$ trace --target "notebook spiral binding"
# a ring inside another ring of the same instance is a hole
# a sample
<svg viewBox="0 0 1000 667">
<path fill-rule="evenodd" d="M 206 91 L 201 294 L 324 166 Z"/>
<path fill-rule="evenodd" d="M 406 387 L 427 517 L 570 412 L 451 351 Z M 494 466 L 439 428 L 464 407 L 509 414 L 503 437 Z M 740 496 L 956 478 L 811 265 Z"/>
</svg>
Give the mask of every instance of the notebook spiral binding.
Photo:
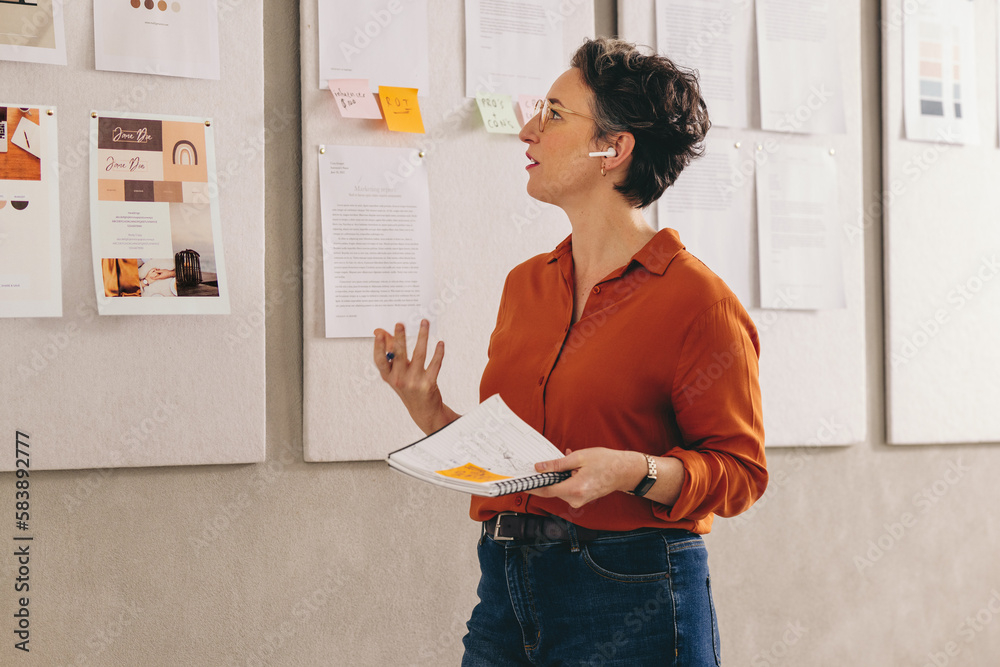
<svg viewBox="0 0 1000 667">
<path fill-rule="evenodd" d="M 542 473 L 526 477 L 499 481 L 495 482 L 496 487 L 499 491 L 498 495 L 505 495 L 513 493 L 517 493 L 553 484 L 560 482 L 570 477 L 572 473 L 568 471 L 556 472 Z"/>
</svg>

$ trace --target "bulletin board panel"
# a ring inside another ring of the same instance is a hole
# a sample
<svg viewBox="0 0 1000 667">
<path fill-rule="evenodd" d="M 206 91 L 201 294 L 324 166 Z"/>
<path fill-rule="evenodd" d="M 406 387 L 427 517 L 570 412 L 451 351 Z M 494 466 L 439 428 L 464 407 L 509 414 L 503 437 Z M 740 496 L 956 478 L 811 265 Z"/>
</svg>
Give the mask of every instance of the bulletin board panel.
<svg viewBox="0 0 1000 667">
<path fill-rule="evenodd" d="M 221 81 L 199 80 L 95 70 L 93 5 L 89 2 L 71 2 L 64 5 L 68 67 L 0 61 L 3 101 L 55 107 L 58 126 L 63 306 L 62 318 L 0 319 L 3 356 L 0 366 L 0 426 L 12 445 L 3 449 L 0 468 L 14 470 L 15 431 L 29 435 L 31 469 L 66 469 L 252 462 L 265 460 L 263 145 L 266 123 L 263 101 L 263 15 L 260 3 L 219 2 Z M 91 251 L 89 177 L 91 110 L 194 116 L 213 120 L 224 254 L 232 309 L 230 315 L 148 316 L 98 316 Z"/>
<path fill-rule="evenodd" d="M 317 151 L 320 145 L 392 146 L 424 151 L 428 174 L 436 298 L 428 307 L 432 341 L 446 340 L 446 351 L 439 382 L 445 402 L 460 413 L 477 405 L 479 381 L 487 360 L 487 347 L 495 322 L 505 276 L 515 265 L 535 255 L 551 251 L 571 230 L 560 209 L 536 202 L 526 195 L 526 146 L 514 135 L 487 134 L 474 99 L 465 98 L 465 27 L 462 3 L 455 0 L 429 0 L 430 92 L 419 97 L 426 135 L 389 133 L 383 121 L 342 119 L 328 90 L 318 89 L 317 0 L 303 0 L 301 6 L 303 167 L 304 448 L 306 461 L 376 460 L 422 436 L 391 388 L 382 382 L 373 363 L 373 338 L 326 339 L 324 335 L 324 301 Z M 594 29 L 594 0 L 561 2 L 558 20 L 563 27 L 566 68 L 571 54 Z M 411 349 L 417 333 L 408 329 Z M 395 322 L 386 322 L 382 327 L 391 330 Z M 369 48 L 378 48 L 377 35 Z"/>
<path fill-rule="evenodd" d="M 860 11 L 857 1 L 828 3 L 835 17 L 840 49 L 847 133 L 843 135 L 805 135 L 761 131 L 756 56 L 752 56 L 753 79 L 749 83 L 750 129 L 712 127 L 710 136 L 757 144 L 768 141 L 791 145 L 828 146 L 834 150 L 838 166 L 838 193 L 839 213 L 844 231 L 842 248 L 846 309 L 809 311 L 747 309 L 758 328 L 761 342 L 760 375 L 767 446 L 815 446 L 855 444 L 866 439 L 866 398 L 863 233 L 858 221 L 863 207 L 861 117 Z M 619 2 L 619 33 L 624 39 L 655 48 L 657 38 L 654 0 L 637 1 Z M 647 220 L 656 221 L 656 211 L 647 212 Z M 706 24 L 706 36 L 719 29 Z M 751 53 L 756 54 L 756 39 L 751 39 Z M 727 19 L 721 14 L 718 21 L 725 23 Z"/>
<path fill-rule="evenodd" d="M 884 210 L 887 410 L 888 441 L 893 444 L 1000 442 L 1000 345 L 1000 264 L 1000 191 L 995 180 L 1000 174 L 1000 153 L 997 149 L 997 4 L 992 0 L 975 0 L 975 46 L 980 142 L 979 146 L 913 141 L 904 139 L 903 86 L 903 12 L 912 4 L 901 0 L 886 0 L 882 3 L 883 113 L 883 194 L 872 213 Z"/>
</svg>

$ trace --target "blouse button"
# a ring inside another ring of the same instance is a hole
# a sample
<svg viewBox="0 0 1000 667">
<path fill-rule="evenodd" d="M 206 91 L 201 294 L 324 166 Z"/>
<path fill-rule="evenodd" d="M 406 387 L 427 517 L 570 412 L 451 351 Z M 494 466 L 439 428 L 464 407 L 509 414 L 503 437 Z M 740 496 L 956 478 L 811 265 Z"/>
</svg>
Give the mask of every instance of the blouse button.
<svg viewBox="0 0 1000 667">
<path fill-rule="evenodd" d="M 522 505 L 523 500 L 521 496 L 519 495 L 515 497 L 515 505 L 518 506 Z"/>
<path fill-rule="evenodd" d="M 594 294 L 598 294 L 602 291 L 601 290 L 600 286 L 595 286 L 593 289 Z"/>
</svg>

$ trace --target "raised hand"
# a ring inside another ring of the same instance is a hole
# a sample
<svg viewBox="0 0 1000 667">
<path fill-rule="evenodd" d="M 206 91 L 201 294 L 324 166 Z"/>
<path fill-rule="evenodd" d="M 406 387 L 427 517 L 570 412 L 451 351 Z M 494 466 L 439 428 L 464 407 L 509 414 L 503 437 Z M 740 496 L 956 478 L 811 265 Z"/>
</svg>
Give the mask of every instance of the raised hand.
<svg viewBox="0 0 1000 667">
<path fill-rule="evenodd" d="M 457 414 L 444 404 L 437 383 L 444 356 L 444 341 L 438 341 L 433 356 L 425 368 L 430 323 L 425 319 L 421 323 L 412 359 L 407 359 L 406 331 L 403 323 L 396 323 L 394 335 L 382 329 L 375 329 L 374 362 L 383 380 L 390 385 L 400 398 L 415 423 L 428 435 L 458 418 Z"/>
</svg>

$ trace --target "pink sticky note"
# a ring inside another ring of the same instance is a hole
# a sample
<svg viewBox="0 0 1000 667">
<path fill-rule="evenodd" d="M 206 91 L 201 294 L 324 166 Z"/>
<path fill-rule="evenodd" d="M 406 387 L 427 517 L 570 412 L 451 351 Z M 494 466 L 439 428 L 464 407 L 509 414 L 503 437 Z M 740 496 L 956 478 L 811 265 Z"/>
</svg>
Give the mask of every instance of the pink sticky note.
<svg viewBox="0 0 1000 667">
<path fill-rule="evenodd" d="M 343 117 L 348 118 L 381 119 L 382 117 L 377 101 L 370 90 L 369 81 L 365 79 L 341 79 L 328 81 L 330 91 L 333 95 L 339 111 Z"/>
<path fill-rule="evenodd" d="M 543 98 L 542 96 L 534 95 L 518 95 L 518 108 L 520 112 L 522 126 L 535 115 L 534 109 L 537 102 Z"/>
</svg>

